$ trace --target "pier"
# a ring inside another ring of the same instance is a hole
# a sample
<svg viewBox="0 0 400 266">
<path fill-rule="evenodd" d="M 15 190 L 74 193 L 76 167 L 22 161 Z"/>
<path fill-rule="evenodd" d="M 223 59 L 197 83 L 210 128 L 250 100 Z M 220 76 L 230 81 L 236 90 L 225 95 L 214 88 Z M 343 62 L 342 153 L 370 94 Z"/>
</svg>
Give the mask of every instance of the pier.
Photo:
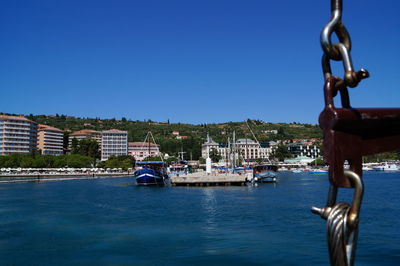
<svg viewBox="0 0 400 266">
<path fill-rule="evenodd" d="M 208 174 L 204 172 L 194 173 L 173 177 L 171 179 L 171 184 L 174 186 L 245 186 L 247 179 L 245 174 L 233 174 L 229 173 L 217 174 Z"/>
</svg>

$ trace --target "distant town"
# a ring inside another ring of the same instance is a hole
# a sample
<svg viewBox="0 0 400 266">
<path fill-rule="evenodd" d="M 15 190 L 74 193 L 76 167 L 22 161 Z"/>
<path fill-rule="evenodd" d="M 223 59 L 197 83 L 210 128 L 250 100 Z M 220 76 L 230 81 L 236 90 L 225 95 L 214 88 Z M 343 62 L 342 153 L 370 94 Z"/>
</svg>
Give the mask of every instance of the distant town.
<svg viewBox="0 0 400 266">
<path fill-rule="evenodd" d="M 107 161 L 112 155 L 117 156 L 128 155 L 139 161 L 148 157 L 165 156 L 172 156 L 165 154 L 159 144 L 148 142 L 128 142 L 128 131 L 116 129 L 111 129 L 100 131 L 88 129 L 84 129 L 72 132 L 68 136 L 68 146 L 65 142 L 65 132 L 61 129 L 47 125 L 37 123 L 23 116 L 0 115 L 0 155 L 8 155 L 16 153 L 23 154 L 30 154 L 35 151 L 43 155 L 52 155 L 57 156 L 71 153 L 75 145 L 83 140 L 92 140 L 97 142 L 101 161 Z M 282 140 L 264 142 L 262 146 L 257 140 L 249 138 L 242 138 L 235 140 L 231 140 L 227 143 L 218 143 L 213 140 L 212 136 L 208 135 L 201 147 L 201 158 L 205 159 L 212 153 L 218 154 L 218 161 L 226 162 L 230 147 L 235 147 L 237 151 L 237 157 L 247 162 L 253 162 L 257 160 L 269 160 L 274 151 L 279 144 L 287 144 L 289 157 L 296 157 L 300 160 L 312 160 L 321 156 L 320 139 L 315 138 Z M 188 138 L 188 136 L 182 136 L 179 131 L 175 130 L 169 133 L 178 140 Z M 263 133 L 272 134 L 278 134 L 278 130 L 267 130 Z M 175 155 L 184 160 L 185 151 L 181 151 L 180 155 Z"/>
<path fill-rule="evenodd" d="M 243 123 L 231 122 L 223 124 L 201 125 L 194 126 L 178 124 L 172 125 L 168 122 L 158 123 L 151 121 L 140 122 L 123 119 L 119 121 L 103 121 L 99 119 L 85 119 L 69 118 L 65 116 L 31 116 L 1 114 L 0 119 L 0 155 L 24 154 L 29 155 L 34 154 L 56 156 L 76 154 L 90 157 L 94 160 L 88 160 L 87 166 L 103 166 L 111 158 L 131 158 L 132 162 L 149 159 L 160 158 L 172 161 L 186 160 L 197 166 L 203 164 L 205 159 L 210 157 L 215 165 L 223 166 L 235 159 L 236 165 L 257 164 L 274 161 L 279 161 L 294 164 L 309 164 L 318 160 L 321 164 L 323 155 L 322 138 L 320 130 L 317 125 L 307 125 L 294 123 L 277 125 L 256 120 L 249 120 Z M 154 131 L 157 141 L 144 140 L 144 133 L 148 131 Z M 57 123 L 65 128 L 58 128 L 52 125 Z M 390 155 L 395 159 L 399 155 L 395 153 Z"/>
</svg>

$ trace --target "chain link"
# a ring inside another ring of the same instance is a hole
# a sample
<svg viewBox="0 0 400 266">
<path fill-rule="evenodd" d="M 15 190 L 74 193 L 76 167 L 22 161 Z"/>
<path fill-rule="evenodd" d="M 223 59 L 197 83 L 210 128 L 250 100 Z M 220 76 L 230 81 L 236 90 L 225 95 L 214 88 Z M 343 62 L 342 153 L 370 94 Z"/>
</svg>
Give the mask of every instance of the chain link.
<svg viewBox="0 0 400 266">
<path fill-rule="evenodd" d="M 338 266 L 350 266 L 354 264 L 355 254 L 358 235 L 359 214 L 364 190 L 363 180 L 354 172 L 346 170 L 344 173 L 351 181 L 354 187 L 354 191 L 352 205 L 342 202 L 336 203 L 338 188 L 335 186 L 331 185 L 328 195 L 327 205 L 323 208 L 312 207 L 311 211 L 316 214 L 327 220 L 327 238 L 331 265 Z"/>
<path fill-rule="evenodd" d="M 343 65 L 345 73 L 343 80 L 343 83 L 338 83 L 350 87 L 356 87 L 361 80 L 369 77 L 368 71 L 364 69 L 355 72 L 353 66 L 352 60 L 350 52 L 352 47 L 350 35 L 342 21 L 343 0 L 331 0 L 331 17 L 329 22 L 322 30 L 320 38 L 321 45 L 324 52 L 322 62 L 322 66 L 325 80 L 332 76 L 330 60 L 343 61 Z M 332 34 L 335 33 L 339 41 L 338 43 L 332 44 Z"/>
</svg>

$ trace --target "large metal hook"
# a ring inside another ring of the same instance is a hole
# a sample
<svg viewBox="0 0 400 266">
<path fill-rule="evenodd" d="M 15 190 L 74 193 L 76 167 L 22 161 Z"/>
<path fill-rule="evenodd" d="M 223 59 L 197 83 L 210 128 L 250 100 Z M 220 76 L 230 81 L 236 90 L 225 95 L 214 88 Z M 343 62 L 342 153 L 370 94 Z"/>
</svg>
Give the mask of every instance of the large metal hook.
<svg viewBox="0 0 400 266">
<path fill-rule="evenodd" d="M 349 170 L 345 170 L 344 175 L 348 177 L 354 188 L 353 200 L 352 201 L 349 212 L 347 216 L 347 223 L 350 227 L 354 227 L 358 224 L 359 214 L 362 200 L 364 191 L 364 186 L 361 177 L 354 172 Z M 311 207 L 311 211 L 315 214 L 319 214 L 322 218 L 327 219 L 332 209 L 336 203 L 338 188 L 331 184 L 328 195 L 327 206 L 324 208 Z"/>
</svg>

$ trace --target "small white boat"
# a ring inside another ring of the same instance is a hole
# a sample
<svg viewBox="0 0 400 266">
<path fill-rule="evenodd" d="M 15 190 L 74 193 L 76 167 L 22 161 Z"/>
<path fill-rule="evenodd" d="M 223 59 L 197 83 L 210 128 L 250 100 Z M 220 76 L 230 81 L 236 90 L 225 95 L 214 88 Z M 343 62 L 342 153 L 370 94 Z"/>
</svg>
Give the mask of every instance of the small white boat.
<svg viewBox="0 0 400 266">
<path fill-rule="evenodd" d="M 375 170 L 373 168 L 366 166 L 362 167 L 362 170 L 365 171 L 370 171 Z"/>
<path fill-rule="evenodd" d="M 399 167 L 395 164 L 394 163 L 390 164 L 386 163 L 383 167 L 383 170 L 386 171 L 399 171 Z"/>
<path fill-rule="evenodd" d="M 374 165 L 373 170 L 378 171 L 383 171 L 384 169 L 385 168 L 381 165 L 377 166 L 375 166 Z"/>
<path fill-rule="evenodd" d="M 303 169 L 295 169 L 291 171 L 294 173 L 300 173 L 304 171 Z"/>
<path fill-rule="evenodd" d="M 398 171 L 400 170 L 399 166 L 395 165 L 397 164 L 392 163 L 388 164 L 390 163 L 387 163 L 373 167 L 373 170 L 380 171 Z"/>
<path fill-rule="evenodd" d="M 317 169 L 311 169 L 310 168 L 309 173 L 316 174 L 328 173 L 328 170 L 316 168 Z"/>
</svg>

